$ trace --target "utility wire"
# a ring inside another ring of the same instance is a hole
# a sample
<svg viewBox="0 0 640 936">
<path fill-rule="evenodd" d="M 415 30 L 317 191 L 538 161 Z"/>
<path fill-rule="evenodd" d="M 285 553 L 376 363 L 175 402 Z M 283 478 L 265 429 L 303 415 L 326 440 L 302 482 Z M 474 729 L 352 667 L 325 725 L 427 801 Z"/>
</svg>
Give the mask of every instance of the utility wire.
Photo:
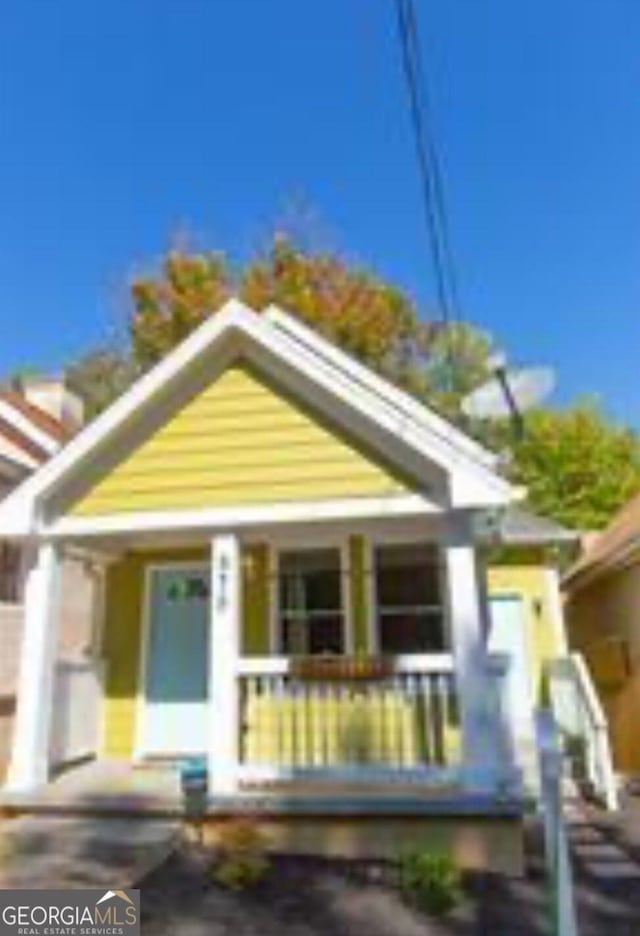
<svg viewBox="0 0 640 936">
<path fill-rule="evenodd" d="M 429 245 L 430 263 L 433 268 L 440 317 L 445 330 L 446 352 L 450 380 L 453 381 L 454 371 L 453 335 L 452 322 L 461 320 L 457 273 L 451 243 L 442 171 L 434 134 L 426 72 L 420 46 L 414 0 L 395 0 L 398 34 L 401 49 L 403 70 L 408 93 L 409 110 L 416 151 L 421 190 L 422 204 Z"/>
<path fill-rule="evenodd" d="M 447 210 L 443 172 L 438 147 L 436 143 L 429 84 L 421 50 L 414 0 L 407 0 L 405 4 L 412 47 L 414 51 L 416 86 L 422 92 L 421 99 L 423 115 L 423 128 L 428 156 L 428 163 L 431 170 L 435 212 L 439 228 L 445 273 L 448 280 L 448 289 L 451 315 L 458 319 L 461 315 L 457 270 L 451 243 L 450 228 Z"/>
<path fill-rule="evenodd" d="M 431 262 L 435 279 L 439 312 L 444 334 L 447 390 L 456 390 L 456 339 L 455 324 L 463 321 L 459 297 L 458 278 L 451 241 L 442 168 L 435 135 L 427 74 L 421 49 L 414 0 L 395 0 L 398 34 L 401 49 L 403 69 L 408 92 L 409 110 L 416 151 L 421 190 L 423 212 L 427 230 Z M 495 375 L 509 409 L 515 438 L 521 438 L 524 431 L 524 422 L 506 370 L 504 366 L 496 368 Z"/>
</svg>

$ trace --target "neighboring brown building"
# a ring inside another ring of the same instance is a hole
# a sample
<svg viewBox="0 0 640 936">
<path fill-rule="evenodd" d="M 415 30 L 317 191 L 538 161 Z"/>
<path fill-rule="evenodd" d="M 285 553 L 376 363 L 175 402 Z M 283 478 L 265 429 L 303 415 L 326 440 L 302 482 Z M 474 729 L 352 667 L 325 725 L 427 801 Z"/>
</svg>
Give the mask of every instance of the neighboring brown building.
<svg viewBox="0 0 640 936">
<path fill-rule="evenodd" d="M 0 500 L 45 462 L 81 427 L 83 413 L 81 401 L 67 389 L 61 380 L 37 380 L 23 381 L 21 386 L 0 388 Z M 15 544 L 0 541 L 0 778 L 8 756 L 15 703 L 15 691 L 19 667 L 22 630 L 21 584 L 22 553 Z M 61 624 L 59 657 L 76 659 L 82 655 L 91 639 L 87 629 L 87 605 L 92 599 L 92 580 L 81 559 L 70 559 L 66 563 Z"/>
<path fill-rule="evenodd" d="M 640 493 L 623 508 L 604 532 L 596 537 L 591 537 L 582 556 L 565 577 L 566 621 L 571 647 L 583 653 L 608 717 L 615 768 L 624 774 L 640 773 Z"/>
</svg>

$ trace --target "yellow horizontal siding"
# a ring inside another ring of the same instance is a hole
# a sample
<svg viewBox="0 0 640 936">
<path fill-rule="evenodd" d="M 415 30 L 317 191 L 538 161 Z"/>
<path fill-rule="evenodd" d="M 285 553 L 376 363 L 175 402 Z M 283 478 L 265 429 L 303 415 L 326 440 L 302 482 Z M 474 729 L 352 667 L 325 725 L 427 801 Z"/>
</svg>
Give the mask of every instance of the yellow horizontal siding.
<svg viewBox="0 0 640 936">
<path fill-rule="evenodd" d="M 206 551 L 201 549 L 167 550 L 144 553 L 128 553 L 109 567 L 106 580 L 105 617 L 103 632 L 103 655 L 106 669 L 103 708 L 103 728 L 102 751 L 106 757 L 129 759 L 134 751 L 143 629 L 145 571 L 148 564 L 155 563 L 206 560 Z"/>
<path fill-rule="evenodd" d="M 232 367 L 180 409 L 163 426 L 130 453 L 74 502 L 71 515 L 84 516 L 132 511 L 181 509 L 361 496 L 383 496 L 407 491 L 405 482 L 351 440 L 323 422 L 248 366 L 239 364 Z"/>
<path fill-rule="evenodd" d="M 103 752 L 107 757 L 128 758 L 133 754 L 136 719 L 136 704 L 140 658 L 140 645 L 143 599 L 142 567 L 137 557 L 128 556 L 108 569 L 106 585 L 106 601 L 103 651 L 106 667 L 103 719 L 104 723 Z"/>
</svg>

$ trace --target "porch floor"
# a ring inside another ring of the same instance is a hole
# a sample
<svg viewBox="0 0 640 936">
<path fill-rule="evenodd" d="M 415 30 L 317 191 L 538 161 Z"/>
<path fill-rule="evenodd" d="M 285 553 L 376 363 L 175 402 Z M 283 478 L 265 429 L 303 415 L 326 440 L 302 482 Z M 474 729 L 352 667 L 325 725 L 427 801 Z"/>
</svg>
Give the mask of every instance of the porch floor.
<svg viewBox="0 0 640 936">
<path fill-rule="evenodd" d="M 207 808 L 207 815 L 220 816 L 242 813 L 257 813 L 267 815 L 393 815 L 488 816 L 517 817 L 522 815 L 524 807 L 520 799 L 469 793 L 460 787 L 450 784 L 324 782 L 302 780 L 289 782 L 245 784 L 233 795 L 211 800 Z M 63 769 L 46 787 L 27 794 L 15 794 L 0 790 L 0 813 L 7 815 L 29 813 L 80 815 L 84 814 L 141 815 L 161 817 L 184 817 L 184 806 L 178 764 L 171 762 L 153 762 L 137 765 L 119 761 L 97 759 Z"/>
</svg>

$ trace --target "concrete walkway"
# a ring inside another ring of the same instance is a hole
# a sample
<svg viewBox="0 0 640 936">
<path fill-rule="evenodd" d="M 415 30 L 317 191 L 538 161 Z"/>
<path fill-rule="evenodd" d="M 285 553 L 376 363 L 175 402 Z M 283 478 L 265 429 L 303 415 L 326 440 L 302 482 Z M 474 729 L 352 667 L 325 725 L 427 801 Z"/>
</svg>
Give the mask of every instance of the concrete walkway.
<svg viewBox="0 0 640 936">
<path fill-rule="evenodd" d="M 5 820 L 0 825 L 0 888 L 124 888 L 133 885 L 163 861 L 175 846 L 179 833 L 179 820 L 96 817 L 65 818 L 42 815 Z"/>
</svg>

